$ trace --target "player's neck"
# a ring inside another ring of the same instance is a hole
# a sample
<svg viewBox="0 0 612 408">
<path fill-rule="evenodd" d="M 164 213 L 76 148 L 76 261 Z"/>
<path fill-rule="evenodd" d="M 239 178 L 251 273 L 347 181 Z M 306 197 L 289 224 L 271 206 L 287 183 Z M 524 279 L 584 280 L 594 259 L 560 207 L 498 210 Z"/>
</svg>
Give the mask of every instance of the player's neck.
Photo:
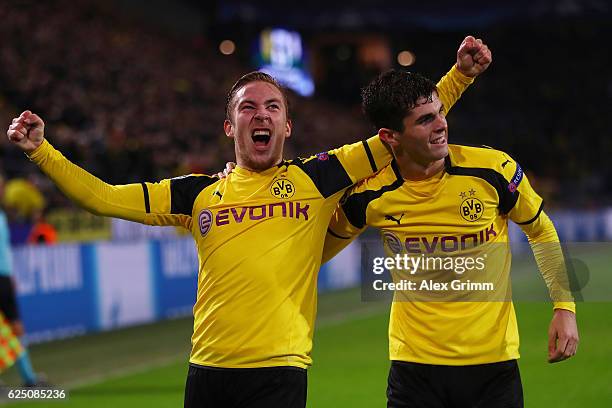
<svg viewBox="0 0 612 408">
<path fill-rule="evenodd" d="M 242 160 L 238 157 L 236 162 L 237 166 L 246 170 L 250 172 L 257 173 L 262 173 L 267 171 L 278 166 L 282 162 L 282 158 L 276 161 L 270 165 L 264 166 L 258 166 L 257 164 L 251 163 L 247 161 Z"/>
<path fill-rule="evenodd" d="M 430 178 L 434 176 L 444 169 L 444 159 L 439 160 L 427 163 L 419 163 L 410 159 L 409 157 L 404 156 L 402 157 L 398 157 L 397 160 L 402 177 L 406 180 L 418 181 Z"/>
</svg>

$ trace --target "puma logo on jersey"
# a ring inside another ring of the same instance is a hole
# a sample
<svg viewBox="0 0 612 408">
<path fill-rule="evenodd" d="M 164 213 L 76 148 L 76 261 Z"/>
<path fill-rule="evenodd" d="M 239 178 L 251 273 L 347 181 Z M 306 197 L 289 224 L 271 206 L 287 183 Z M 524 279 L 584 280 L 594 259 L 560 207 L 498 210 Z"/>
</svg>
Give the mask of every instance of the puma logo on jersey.
<svg viewBox="0 0 612 408">
<path fill-rule="evenodd" d="M 506 165 L 512 161 L 509 160 L 507 160 L 501 164 L 502 168 L 505 168 Z"/>
<path fill-rule="evenodd" d="M 404 215 L 404 213 L 403 212 L 399 218 L 396 218 L 390 215 L 385 215 L 385 220 L 394 221 L 399 225 L 401 220 Z"/>
<path fill-rule="evenodd" d="M 215 190 L 213 194 L 214 197 L 215 195 L 219 197 L 219 199 L 222 199 L 222 194 L 217 190 Z"/>
</svg>

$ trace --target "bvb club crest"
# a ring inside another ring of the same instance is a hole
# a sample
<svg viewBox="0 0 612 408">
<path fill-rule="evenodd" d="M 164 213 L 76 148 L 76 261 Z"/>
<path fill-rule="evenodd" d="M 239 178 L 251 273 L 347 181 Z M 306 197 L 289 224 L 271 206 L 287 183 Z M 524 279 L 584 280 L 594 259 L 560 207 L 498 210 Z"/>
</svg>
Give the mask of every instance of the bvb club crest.
<svg viewBox="0 0 612 408">
<path fill-rule="evenodd" d="M 295 193 L 295 187 L 292 182 L 285 178 L 281 178 L 274 180 L 270 188 L 271 194 L 276 198 L 283 199 L 287 199 L 292 197 Z"/>
<path fill-rule="evenodd" d="M 484 206 L 482 202 L 478 198 L 474 197 L 471 197 L 464 199 L 460 206 L 460 213 L 463 218 L 467 221 L 472 222 L 479 220 L 482 216 L 484 212 Z"/>
</svg>

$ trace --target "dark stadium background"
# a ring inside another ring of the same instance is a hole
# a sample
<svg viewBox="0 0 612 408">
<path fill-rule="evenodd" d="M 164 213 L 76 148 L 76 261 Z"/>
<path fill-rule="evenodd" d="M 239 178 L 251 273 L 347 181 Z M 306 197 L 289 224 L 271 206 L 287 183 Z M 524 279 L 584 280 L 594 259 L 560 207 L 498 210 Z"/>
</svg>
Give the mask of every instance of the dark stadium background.
<svg viewBox="0 0 612 408">
<path fill-rule="evenodd" d="M 400 67 L 395 56 L 404 49 L 412 52 L 416 60 L 409 68 L 436 80 L 450 68 L 460 41 L 469 34 L 483 39 L 493 52 L 493 64 L 464 95 L 448 116 L 450 143 L 485 144 L 508 152 L 520 162 L 568 241 L 601 241 L 586 257 L 608 272 L 612 233 L 612 143 L 608 124 L 612 110 L 612 76 L 611 71 L 612 5 L 605 0 L 426 2 L 396 1 L 308 2 L 298 5 L 285 1 L 66 1 L 5 1 L 0 2 L 0 123 L 5 126 L 24 109 L 30 109 L 45 118 L 49 139 L 69 158 L 109 183 L 149 181 L 191 173 L 215 173 L 233 158 L 233 146 L 223 133 L 225 94 L 234 81 L 253 67 L 253 43 L 265 28 L 276 27 L 300 32 L 317 90 L 312 98 L 291 94 L 294 129 L 286 157 L 311 154 L 374 134 L 360 111 L 358 90 L 382 70 Z M 183 318 L 32 345 L 33 363 L 55 383 L 72 388 L 72 398 L 65 406 L 127 406 L 147 401 L 148 406 L 180 405 L 191 319 Z M 315 339 L 315 365 L 311 372 L 310 407 L 383 405 L 386 362 L 386 305 L 361 303 L 358 288 L 327 292 L 321 296 L 319 330 Z M 545 362 L 546 332 L 550 314 L 546 302 L 516 304 L 522 339 L 522 368 L 528 406 L 610 406 L 612 400 L 609 344 L 611 340 L 609 291 L 594 302 L 577 305 L 582 344 L 575 359 L 552 367 Z M 99 238 L 119 242 L 108 221 L 93 220 L 79 213 L 4 137 L 0 143 L 0 168 L 8 180 L 25 179 L 45 198 L 44 215 L 56 222 L 61 241 L 92 242 Z M 20 254 L 34 220 L 32 211 L 21 212 L 22 198 L 7 208 L 16 251 Z M 149 241 L 155 235 L 141 230 L 129 231 L 129 242 Z M 222 40 L 233 40 L 237 49 L 229 56 L 218 52 Z M 17 382 L 14 372 L 2 377 L 8 384 Z M 609 276 L 602 287 L 610 288 Z"/>
</svg>

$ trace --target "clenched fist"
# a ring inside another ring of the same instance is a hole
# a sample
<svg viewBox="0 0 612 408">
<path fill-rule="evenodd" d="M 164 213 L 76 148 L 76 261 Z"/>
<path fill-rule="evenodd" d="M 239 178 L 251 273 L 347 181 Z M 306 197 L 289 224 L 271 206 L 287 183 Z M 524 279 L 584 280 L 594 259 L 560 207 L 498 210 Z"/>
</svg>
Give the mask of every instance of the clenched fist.
<svg viewBox="0 0 612 408">
<path fill-rule="evenodd" d="M 469 77 L 475 77 L 477 76 L 486 70 L 492 61 L 492 54 L 488 47 L 481 39 L 477 39 L 472 36 L 467 36 L 461 44 L 457 52 L 457 61 L 456 65 L 458 70 L 465 75 Z"/>
<path fill-rule="evenodd" d="M 10 141 L 19 146 L 22 150 L 28 154 L 32 152 L 41 145 L 44 139 L 44 121 L 37 115 L 26 109 L 19 117 L 13 119 L 12 123 L 7 130 L 7 135 Z"/>
</svg>

